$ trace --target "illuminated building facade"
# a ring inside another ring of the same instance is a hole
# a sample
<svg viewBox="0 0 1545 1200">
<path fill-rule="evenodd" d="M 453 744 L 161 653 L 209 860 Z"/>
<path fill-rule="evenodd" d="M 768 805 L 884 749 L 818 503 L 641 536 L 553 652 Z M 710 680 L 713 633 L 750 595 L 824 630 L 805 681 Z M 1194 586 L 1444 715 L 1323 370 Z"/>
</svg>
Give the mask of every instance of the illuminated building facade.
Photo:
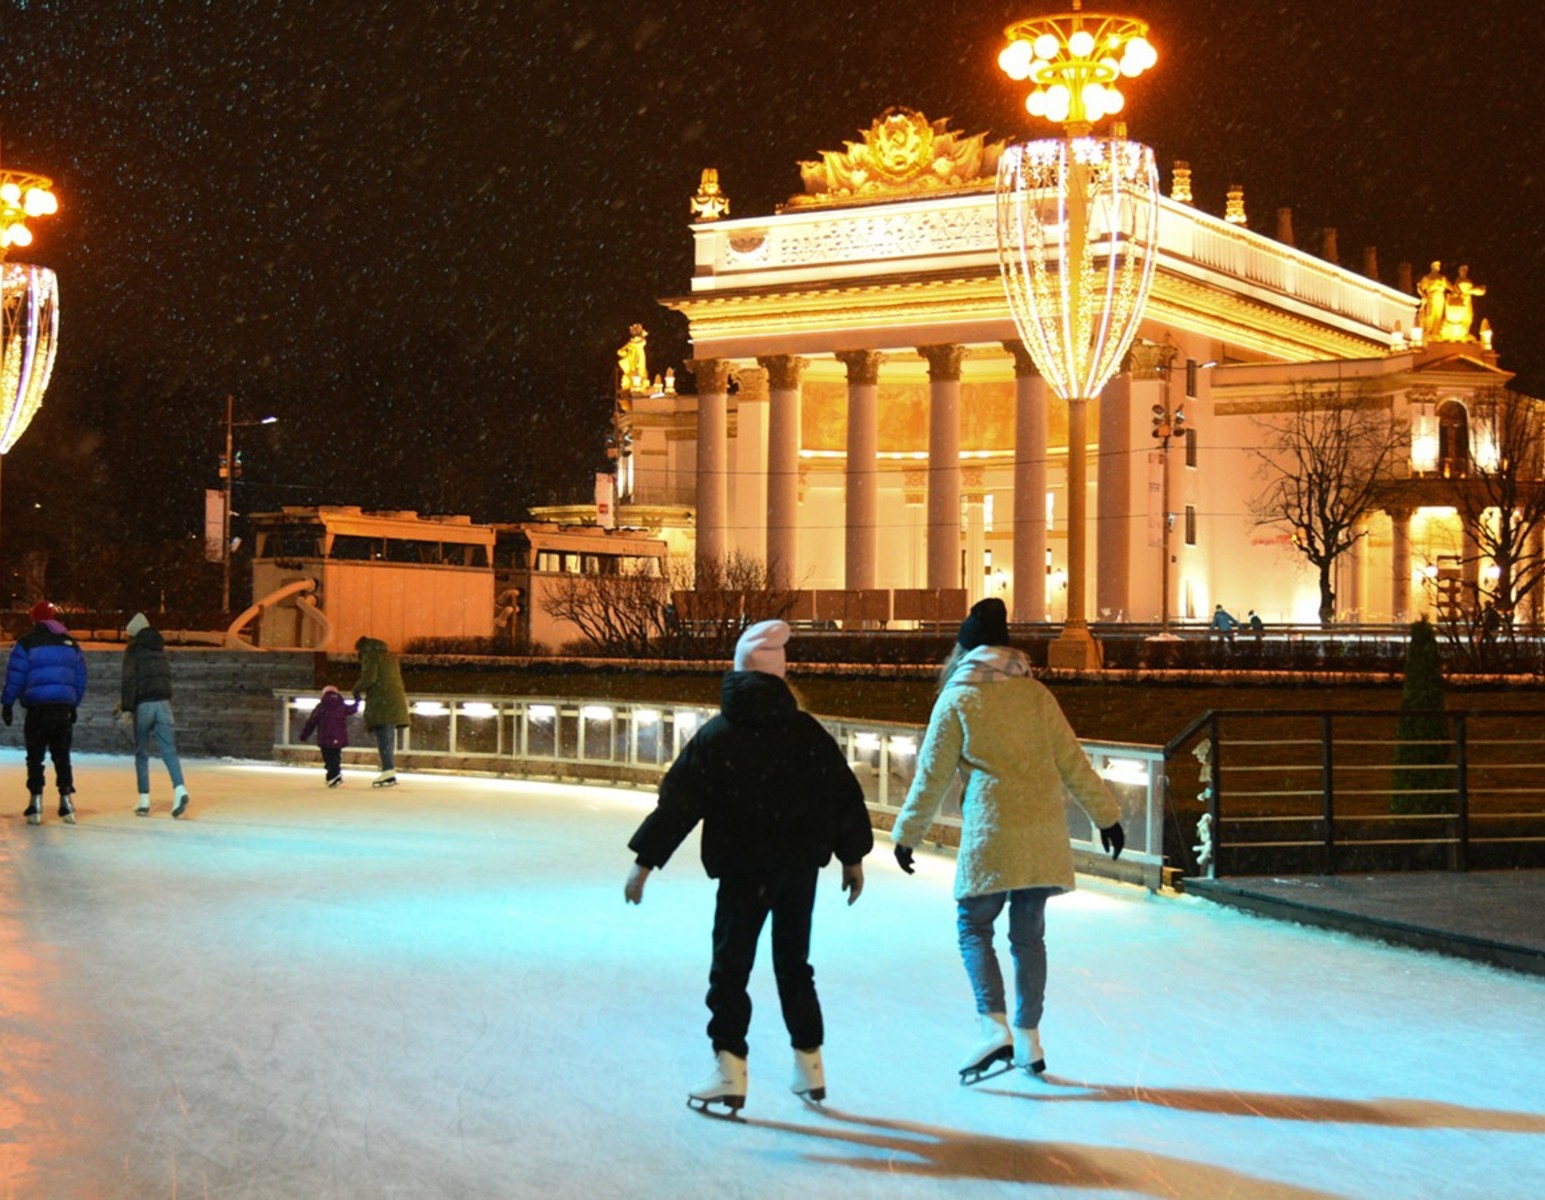
<svg viewBox="0 0 1545 1200">
<path fill-rule="evenodd" d="M 698 559 L 740 552 L 760 559 L 800 588 L 876 594 L 963 591 L 966 602 L 1002 593 L 1017 621 L 1061 621 L 1066 614 L 1068 419 L 1019 340 L 1000 274 L 994 182 L 1004 145 L 904 109 L 890 109 L 844 149 L 800 165 L 805 189 L 768 216 L 719 218 L 728 200 L 712 180 L 720 205 L 695 205 L 691 294 L 664 301 L 688 319 L 697 395 L 638 397 L 629 404 L 630 490 L 620 511 L 691 511 Z M 1476 404 L 1511 378 L 1497 367 L 1487 328 L 1475 339 L 1453 310 L 1427 334 L 1417 296 L 1248 227 L 1239 188 L 1224 219 L 1190 204 L 1191 168 L 1179 163 L 1160 208 L 1152 287 L 1131 353 L 1091 406 L 1086 456 L 1087 578 L 1092 620 L 1206 619 L 1217 602 L 1276 621 L 1314 621 L 1319 599 L 1315 574 L 1289 544 L 1290 530 L 1257 524 L 1251 501 L 1262 491 L 1260 452 L 1268 435 L 1260 423 L 1296 388 L 1359 387 L 1393 413 L 1405 439 L 1400 486 L 1366 524 L 1367 536 L 1337 564 L 1337 608 L 1348 620 L 1401 621 L 1429 609 L 1434 572 L 1482 572 L 1455 520 L 1421 481 L 1443 474 L 1442 430 L 1473 436 Z M 1186 426 L 1159 451 L 1153 412 L 1184 404 Z"/>
</svg>

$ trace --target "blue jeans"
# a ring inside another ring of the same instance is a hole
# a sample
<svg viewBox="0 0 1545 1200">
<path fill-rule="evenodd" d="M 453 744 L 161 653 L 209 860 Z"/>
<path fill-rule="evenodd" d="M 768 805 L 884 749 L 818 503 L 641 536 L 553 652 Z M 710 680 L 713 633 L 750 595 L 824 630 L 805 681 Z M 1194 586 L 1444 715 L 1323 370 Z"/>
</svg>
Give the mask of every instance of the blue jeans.
<svg viewBox="0 0 1545 1200">
<path fill-rule="evenodd" d="M 957 925 L 960 950 L 974 992 L 978 1013 L 1006 1013 L 1004 981 L 993 945 L 994 922 L 1006 903 L 1009 908 L 1009 943 L 1015 966 L 1016 1011 L 1013 1023 L 1016 1028 L 1038 1029 L 1042 1015 L 1047 971 L 1045 940 L 1045 904 L 1056 888 L 1028 888 L 961 898 L 957 903 Z"/>
<path fill-rule="evenodd" d="M 150 754 L 150 739 L 154 737 L 158 754 L 165 764 L 174 789 L 184 787 L 184 778 L 175 743 L 175 729 L 170 702 L 165 700 L 154 700 L 137 703 L 134 714 L 136 779 L 139 795 L 148 795 L 150 790 L 149 758 Z"/>
<path fill-rule="evenodd" d="M 395 751 L 396 727 L 389 725 L 372 726 L 371 732 L 375 735 L 379 754 L 381 768 L 382 772 L 390 772 L 395 770 Z"/>
</svg>

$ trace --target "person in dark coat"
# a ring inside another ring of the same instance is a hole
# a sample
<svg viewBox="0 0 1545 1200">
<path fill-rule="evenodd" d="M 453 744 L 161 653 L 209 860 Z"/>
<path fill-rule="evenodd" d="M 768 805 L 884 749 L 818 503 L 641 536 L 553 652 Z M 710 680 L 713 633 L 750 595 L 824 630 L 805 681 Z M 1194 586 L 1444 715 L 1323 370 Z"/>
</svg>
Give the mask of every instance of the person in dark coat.
<svg viewBox="0 0 1545 1200">
<path fill-rule="evenodd" d="M 410 717 L 407 695 L 398 662 L 383 640 L 362 635 L 354 644 L 360 660 L 360 674 L 352 689 L 353 699 L 364 702 L 363 720 L 376 739 L 381 769 L 372 786 L 390 786 L 396 784 L 395 761 L 396 730 L 408 726 Z"/>
<path fill-rule="evenodd" d="M 625 900 L 639 904 L 649 872 L 664 866 L 687 835 L 701 821 L 701 859 L 708 875 L 718 880 L 708 1004 L 711 1015 L 707 1030 L 717 1062 L 710 1078 L 688 1096 L 695 1108 L 718 1103 L 733 1111 L 745 1103 L 750 1005 L 747 987 L 762 927 L 771 916 L 774 972 L 796 1063 L 792 1091 L 811 1100 L 824 1099 L 823 1019 L 808 958 L 812 913 L 819 871 L 836 855 L 842 865 L 842 888 L 854 903 L 863 889 L 862 859 L 873 848 L 873 835 L 861 787 L 838 744 L 813 716 L 803 713 L 783 677 L 789 625 L 770 620 L 750 627 L 737 644 L 733 671 L 723 676 L 720 713 L 707 722 L 684 748 L 660 784 L 657 804 L 628 843 L 637 858 L 625 885 Z"/>
<path fill-rule="evenodd" d="M 26 710 L 24 725 L 29 803 L 25 816 L 30 824 L 40 824 L 45 781 L 44 758 L 45 750 L 53 762 L 59 794 L 59 815 L 66 823 L 75 824 L 74 791 L 71 750 L 77 710 L 87 690 L 87 673 L 84 655 L 50 603 L 39 600 L 29 611 L 35 627 L 16 642 L 9 656 L 4 687 L 0 697 L 0 717 L 8 727 L 13 721 L 13 705 L 19 701 Z"/>
<path fill-rule="evenodd" d="M 150 742 L 154 739 L 158 754 L 165 765 L 174 789 L 172 816 L 180 819 L 186 811 L 190 801 L 175 742 L 175 725 L 171 706 L 172 690 L 171 670 L 162 635 L 152 627 L 144 613 L 136 613 L 125 626 L 128 641 L 123 657 L 119 709 L 120 720 L 133 731 L 135 746 L 135 764 L 138 795 L 136 815 L 150 815 Z"/>
<path fill-rule="evenodd" d="M 304 742 L 316 733 L 323 760 L 326 785 L 331 788 L 341 785 L 341 752 L 348 744 L 348 717 L 359 709 L 358 701 L 346 701 L 337 687 L 329 685 L 324 688 L 319 701 L 308 717 L 301 730 L 300 737 Z"/>
</svg>

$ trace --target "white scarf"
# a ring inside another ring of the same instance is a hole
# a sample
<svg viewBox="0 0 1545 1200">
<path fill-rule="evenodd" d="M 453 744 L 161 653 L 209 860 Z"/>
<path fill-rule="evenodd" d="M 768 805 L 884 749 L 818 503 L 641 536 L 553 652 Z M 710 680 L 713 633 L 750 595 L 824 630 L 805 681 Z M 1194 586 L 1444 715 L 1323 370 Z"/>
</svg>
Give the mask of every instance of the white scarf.
<svg viewBox="0 0 1545 1200">
<path fill-rule="evenodd" d="M 1025 653 L 1010 647 L 983 645 L 967 651 L 957 660 L 948 680 L 949 684 L 993 682 L 1031 674 L 1031 668 Z"/>
</svg>

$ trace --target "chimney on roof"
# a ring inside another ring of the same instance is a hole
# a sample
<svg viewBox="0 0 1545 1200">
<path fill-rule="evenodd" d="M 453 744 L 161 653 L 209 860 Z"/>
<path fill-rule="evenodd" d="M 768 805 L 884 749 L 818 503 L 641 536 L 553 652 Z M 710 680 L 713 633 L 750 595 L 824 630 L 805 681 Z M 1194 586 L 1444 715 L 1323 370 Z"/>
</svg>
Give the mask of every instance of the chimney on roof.
<svg viewBox="0 0 1545 1200">
<path fill-rule="evenodd" d="M 1322 258 L 1333 264 L 1339 264 L 1338 233 L 1335 227 L 1327 227 L 1322 230 Z"/>
<path fill-rule="evenodd" d="M 1279 207 L 1277 211 L 1277 226 L 1276 239 L 1286 245 L 1294 247 L 1295 243 L 1292 220 L 1292 209 L 1288 207 Z"/>
<path fill-rule="evenodd" d="M 1412 263 L 1407 262 L 1400 262 L 1397 267 L 1397 279 L 1396 286 L 1399 291 L 1410 294 L 1414 292 Z"/>
<path fill-rule="evenodd" d="M 1363 248 L 1363 273 L 1368 279 L 1379 280 L 1379 275 L 1377 251 L 1375 246 L 1370 245 Z"/>
</svg>

